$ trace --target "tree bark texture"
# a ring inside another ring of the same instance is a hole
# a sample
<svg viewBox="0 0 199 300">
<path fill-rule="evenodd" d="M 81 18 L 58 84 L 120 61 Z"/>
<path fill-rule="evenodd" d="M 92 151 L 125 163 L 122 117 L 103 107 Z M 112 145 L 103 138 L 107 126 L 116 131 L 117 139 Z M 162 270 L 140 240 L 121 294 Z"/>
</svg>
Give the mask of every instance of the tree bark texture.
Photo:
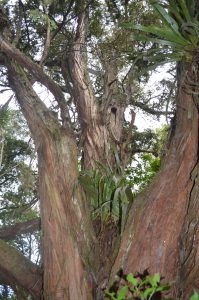
<svg viewBox="0 0 199 300">
<path fill-rule="evenodd" d="M 68 57 L 64 57 L 63 60 L 67 60 L 68 63 L 62 63 L 62 71 L 66 83 L 70 80 L 73 86 L 71 90 L 77 109 L 81 130 L 81 136 L 79 146 L 83 152 L 82 167 L 85 169 L 96 169 L 96 161 L 115 167 L 115 161 L 113 151 L 113 145 L 116 149 L 121 157 L 121 151 L 124 140 L 122 142 L 123 130 L 125 102 L 118 98 L 118 90 L 116 82 L 117 73 L 114 65 L 108 62 L 109 66 L 106 71 L 104 94 L 102 102 L 99 102 L 94 95 L 92 86 L 87 67 L 87 57 L 85 57 L 85 47 L 86 25 L 87 20 L 85 11 L 79 15 L 77 30 L 73 45 L 71 49 Z M 68 72 L 67 67 L 70 71 Z"/>
<path fill-rule="evenodd" d="M 9 83 L 16 95 L 19 104 L 26 119 L 35 143 L 38 155 L 42 237 L 43 277 L 44 300 L 91 300 L 96 299 L 95 291 L 98 284 L 100 266 L 98 247 L 87 205 L 87 201 L 77 183 L 78 173 L 77 163 L 78 159 L 78 153 L 75 139 L 72 134 L 70 119 L 66 102 L 60 88 L 50 77 L 46 75 L 41 67 L 33 62 L 21 52 L 0 36 L 0 45 L 5 57 Z M 160 172 L 148 189 L 138 197 L 131 208 L 116 260 L 111 271 L 112 279 L 121 267 L 125 273 L 134 273 L 149 269 L 151 274 L 158 272 L 168 281 L 177 278 L 176 287 L 186 299 L 187 295 L 191 292 L 192 284 L 199 288 L 197 275 L 199 267 L 198 236 L 198 108 L 192 94 L 183 90 L 183 81 L 178 90 L 176 125 L 171 130 L 171 135 L 166 155 Z M 95 160 L 115 167 L 113 145 L 118 152 L 124 168 L 126 164 L 125 145 L 132 136 L 128 135 L 126 141 L 123 135 L 123 116 L 126 103 L 126 98 L 123 104 L 121 93 L 117 85 L 117 71 L 108 60 L 104 77 L 104 95 L 101 103 L 94 96 L 86 66 L 86 57 L 82 54 L 85 40 L 85 12 L 79 14 L 76 36 L 69 57 L 70 77 L 64 80 L 72 82 L 71 89 L 78 114 L 81 130 L 80 147 L 84 154 L 83 161 L 83 168 L 96 168 Z M 62 117 L 62 125 L 58 120 L 42 102 L 33 89 L 25 70 L 29 71 L 34 78 L 46 86 L 53 94 L 60 108 Z M 29 287 L 29 282 L 21 283 L 17 276 L 13 280 L 25 287 L 38 300 L 38 290 Z M 63 63 L 63 74 L 67 73 Z M 178 296 L 173 288 L 173 296 Z M 188 71 L 192 73 L 194 68 Z M 106 270 L 110 271 L 110 266 Z"/>
<path fill-rule="evenodd" d="M 129 217 L 115 264 L 112 270 L 113 276 L 121 268 L 127 273 L 143 272 L 147 268 L 151 274 L 158 272 L 164 277 L 166 281 L 175 280 L 180 276 L 180 282 L 182 277 L 188 286 L 191 284 L 191 292 L 193 292 L 193 285 L 190 281 L 193 275 L 195 287 L 199 288 L 198 282 L 195 271 L 199 269 L 192 263 L 198 259 L 197 252 L 198 245 L 197 243 L 198 239 L 196 235 L 197 229 L 198 212 L 197 208 L 198 196 L 198 187 L 196 184 L 196 178 L 194 174 L 198 174 L 196 167 L 198 160 L 198 108 L 194 98 L 188 91 L 184 90 L 183 81 L 179 88 L 177 99 L 177 108 L 176 125 L 171 131 L 170 143 L 168 145 L 168 150 L 163 162 L 161 170 L 149 188 L 137 198 L 129 213 Z M 185 289 L 185 291 L 183 299 L 187 299 L 186 285 L 181 289 Z M 177 298 L 176 288 L 173 288 L 173 296 Z M 186 272 L 191 272 L 190 278 Z"/>
<path fill-rule="evenodd" d="M 77 150 L 75 142 L 68 131 L 59 124 L 57 120 L 51 114 L 35 93 L 22 68 L 15 63 L 11 62 L 8 65 L 10 84 L 15 92 L 20 105 L 29 125 L 38 153 L 39 175 L 40 189 L 43 250 L 44 280 L 44 299 L 51 299 L 55 300 L 64 299 L 93 299 L 93 286 L 95 278 L 94 256 L 96 243 L 91 224 L 88 217 L 89 211 L 81 193 L 78 186 L 76 187 L 78 173 L 77 164 Z M 95 265 L 96 267 L 97 258 L 95 258 Z"/>
</svg>

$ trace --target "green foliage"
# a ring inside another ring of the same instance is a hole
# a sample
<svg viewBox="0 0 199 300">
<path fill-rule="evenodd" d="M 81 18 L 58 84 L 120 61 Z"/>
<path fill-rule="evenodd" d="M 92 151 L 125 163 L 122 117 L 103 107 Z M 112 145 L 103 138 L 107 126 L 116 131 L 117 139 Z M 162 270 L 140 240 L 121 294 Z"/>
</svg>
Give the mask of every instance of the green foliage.
<svg viewBox="0 0 199 300">
<path fill-rule="evenodd" d="M 37 201 L 36 185 L 37 179 L 37 174 L 36 169 L 31 165 L 35 158 L 33 145 L 27 140 L 29 139 L 27 127 L 21 114 L 18 111 L 8 110 L 0 111 L 0 127 L 3 128 L 2 135 L 2 141 L 3 145 L 0 169 L 0 226 L 11 225 L 20 222 L 30 220 L 38 216 L 38 209 L 36 205 Z M 39 233 L 35 233 L 34 235 L 30 234 L 26 234 L 22 236 L 18 236 L 11 244 L 16 246 L 22 253 L 30 258 L 35 250 L 39 240 Z"/>
<path fill-rule="evenodd" d="M 119 277 L 117 281 L 113 285 L 106 294 L 107 298 L 113 300 L 131 300 L 136 299 L 136 300 L 159 299 L 169 299 L 167 298 L 162 298 L 162 294 L 170 289 L 171 285 L 170 283 L 162 284 L 160 274 L 150 275 L 146 269 L 143 274 L 139 273 L 134 276 L 132 274 L 124 275 L 122 271 L 118 272 Z"/>
<path fill-rule="evenodd" d="M 160 156 L 163 150 L 168 133 L 168 126 L 162 126 L 164 127 L 154 130 L 156 131 L 147 130 L 143 133 L 135 132 L 134 136 L 136 141 L 134 145 L 132 145 L 132 151 L 138 152 L 134 157 L 132 162 L 123 172 L 120 160 L 117 152 L 113 148 L 117 167 L 116 171 L 107 166 L 96 161 L 96 170 L 85 170 L 80 173 L 79 180 L 80 183 L 90 200 L 93 220 L 99 217 L 104 223 L 111 216 L 115 221 L 119 221 L 122 231 L 125 221 L 125 217 L 128 206 L 133 200 L 136 194 L 146 187 L 151 181 L 160 168 L 161 160 Z M 143 149 L 144 153 L 140 153 L 139 154 L 139 149 Z"/>
<path fill-rule="evenodd" d="M 155 300 L 160 299 L 175 300 L 166 297 L 165 293 L 172 287 L 173 282 L 169 283 L 162 283 L 161 281 L 162 279 L 159 273 L 152 275 L 149 274 L 148 270 L 146 270 L 142 273 L 138 273 L 134 275 L 132 274 L 125 275 L 121 269 L 117 274 L 117 280 L 113 284 L 108 291 L 105 292 L 105 299 L 118 300 Z M 199 300 L 199 295 L 197 291 L 194 291 L 194 293 L 189 300 Z"/>
<path fill-rule="evenodd" d="M 145 57 L 146 62 L 151 60 L 156 65 L 170 61 L 180 61 L 178 60 L 190 61 L 195 53 L 199 40 L 199 24 L 197 10 L 195 1 L 185 0 L 172 0 L 160 1 L 152 0 L 151 4 L 154 10 L 159 17 L 160 23 L 159 25 L 154 25 L 144 26 L 137 24 L 130 24 L 128 23 L 123 25 L 124 27 L 134 31 L 133 38 L 138 41 L 153 43 L 154 47 Z M 135 31 L 141 32 L 136 34 Z M 158 43 L 159 47 L 156 47 Z"/>
<path fill-rule="evenodd" d="M 123 173 L 118 174 L 113 170 L 109 167 L 98 162 L 96 162 L 96 170 L 88 170 L 82 171 L 79 177 L 79 180 L 86 193 L 90 199 L 92 215 L 94 219 L 98 217 L 104 222 L 111 216 L 115 221 L 119 221 L 121 232 L 124 225 L 126 209 L 130 201 L 133 201 L 133 194 L 130 185 L 126 179 L 126 177 Z"/>
<path fill-rule="evenodd" d="M 134 190 L 138 192 L 146 187 L 151 181 L 160 168 L 160 158 L 158 157 L 154 157 L 152 154 L 149 153 L 145 154 L 139 154 L 134 160 L 131 166 L 127 167 L 126 170 L 126 174 L 128 178 L 129 182 Z"/>
<path fill-rule="evenodd" d="M 57 28 L 57 26 L 54 20 L 50 19 L 48 15 L 42 12 L 38 9 L 31 9 L 30 11 L 30 15 L 33 21 L 43 25 L 49 24 L 51 29 L 52 29 L 52 30 Z"/>
<path fill-rule="evenodd" d="M 153 131 L 151 130 L 146 130 L 143 132 L 138 132 L 135 128 L 134 136 L 135 140 L 132 146 L 132 150 L 136 153 L 133 159 L 131 164 L 126 168 L 125 172 L 128 181 L 134 191 L 138 192 L 143 189 L 151 182 L 155 175 L 160 169 L 161 163 L 161 157 L 164 151 L 166 141 L 168 136 L 169 126 L 166 125 Z"/>
<path fill-rule="evenodd" d="M 195 290 L 194 293 L 191 297 L 190 300 L 199 300 L 199 295 Z"/>
</svg>

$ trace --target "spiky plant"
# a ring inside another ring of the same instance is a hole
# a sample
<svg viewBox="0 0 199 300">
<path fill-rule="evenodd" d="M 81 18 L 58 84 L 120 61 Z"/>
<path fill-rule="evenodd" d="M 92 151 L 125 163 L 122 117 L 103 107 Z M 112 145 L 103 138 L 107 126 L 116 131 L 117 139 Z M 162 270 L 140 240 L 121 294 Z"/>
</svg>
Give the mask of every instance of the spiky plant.
<svg viewBox="0 0 199 300">
<path fill-rule="evenodd" d="M 159 25 L 154 25 L 144 26 L 137 24 L 124 24 L 124 27 L 133 30 L 133 34 L 132 36 L 134 40 L 152 43 L 155 45 L 160 45 L 157 47 L 152 47 L 150 51 L 148 51 L 145 60 L 150 59 L 155 63 L 160 64 L 171 61 L 190 61 L 197 50 L 199 39 L 199 27 L 197 3 L 195 0 L 170 0 L 160 1 L 154 0 L 149 2 L 159 17 Z"/>
</svg>

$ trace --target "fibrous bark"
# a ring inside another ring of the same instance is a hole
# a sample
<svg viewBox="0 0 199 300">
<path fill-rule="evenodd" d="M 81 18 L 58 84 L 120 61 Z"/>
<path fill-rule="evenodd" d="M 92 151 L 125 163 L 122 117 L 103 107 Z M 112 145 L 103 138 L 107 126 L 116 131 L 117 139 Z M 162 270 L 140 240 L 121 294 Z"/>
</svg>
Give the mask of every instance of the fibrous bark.
<svg viewBox="0 0 199 300">
<path fill-rule="evenodd" d="M 121 267 L 127 273 L 143 272 L 147 268 L 151 274 L 158 272 L 164 277 L 166 281 L 175 280 L 179 276 L 179 272 L 182 263 L 186 264 L 186 251 L 194 253 L 194 260 L 198 260 L 197 259 L 194 234 L 196 234 L 197 222 L 197 209 L 192 208 L 192 217 L 190 222 L 190 216 L 187 218 L 188 213 L 191 209 L 190 196 L 192 200 L 192 205 L 196 205 L 197 201 L 197 191 L 196 182 L 191 175 L 198 161 L 198 107 L 192 94 L 185 91 L 183 86 L 184 82 L 182 81 L 179 88 L 177 99 L 177 117 L 168 145 L 168 150 L 162 165 L 161 170 L 149 188 L 137 198 L 129 213 L 129 217 L 123 237 L 119 253 L 112 271 L 113 276 Z M 187 239 L 191 238 L 186 228 L 192 229 L 192 241 L 190 248 L 184 247 L 183 253 L 184 259 L 180 258 L 179 254 L 180 248 L 180 239 L 182 241 L 180 234 L 185 219 L 184 230 L 188 233 Z M 195 272 L 197 268 L 194 267 L 192 258 L 190 267 Z M 178 297 L 175 293 L 176 289 L 173 289 L 173 296 Z M 189 73 L 196 67 L 192 66 Z M 199 287 L 195 281 L 195 286 Z"/>
<path fill-rule="evenodd" d="M 44 282 L 44 299 L 92 299 L 93 285 L 95 280 L 94 259 L 95 239 L 88 216 L 87 204 L 83 202 L 83 197 L 81 194 L 78 186 L 76 187 L 78 173 L 77 164 L 77 151 L 75 142 L 68 131 L 60 125 L 58 121 L 53 117 L 34 91 L 22 68 L 12 61 L 7 64 L 9 75 L 9 81 L 15 93 L 22 110 L 28 122 L 36 147 L 38 153 L 41 211 L 43 246 Z"/>
</svg>

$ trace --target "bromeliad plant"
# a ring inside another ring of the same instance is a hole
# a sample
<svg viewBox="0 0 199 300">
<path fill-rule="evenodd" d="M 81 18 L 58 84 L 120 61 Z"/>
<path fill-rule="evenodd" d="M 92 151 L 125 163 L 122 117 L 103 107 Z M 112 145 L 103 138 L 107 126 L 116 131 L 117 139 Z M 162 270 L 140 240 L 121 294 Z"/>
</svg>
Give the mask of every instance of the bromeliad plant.
<svg viewBox="0 0 199 300">
<path fill-rule="evenodd" d="M 110 218 L 119 224 L 120 232 L 122 232 L 124 227 L 126 211 L 129 204 L 133 199 L 134 196 L 132 192 L 130 183 L 127 181 L 126 176 L 122 171 L 120 164 L 118 156 L 118 170 L 117 174 L 114 169 L 113 171 L 110 166 L 103 165 L 102 163 L 96 161 L 96 170 L 85 170 L 80 173 L 79 180 L 81 185 L 90 199 L 91 206 L 91 210 L 93 219 L 100 218 L 101 222 L 106 222 Z"/>
<path fill-rule="evenodd" d="M 152 47 L 145 58 L 145 60 L 153 60 L 154 63 L 160 64 L 171 61 L 190 61 L 192 58 L 198 46 L 199 38 L 199 29 L 198 12 L 197 1 L 193 0 L 166 0 L 162 1 L 152 0 L 150 2 L 157 15 L 159 16 L 159 24 L 146 26 L 131 24 L 124 24 L 123 27 L 134 30 L 133 37 L 134 40 L 153 43 L 153 45 L 159 45 L 159 47 Z M 138 33 L 134 33 L 136 29 Z"/>
</svg>

